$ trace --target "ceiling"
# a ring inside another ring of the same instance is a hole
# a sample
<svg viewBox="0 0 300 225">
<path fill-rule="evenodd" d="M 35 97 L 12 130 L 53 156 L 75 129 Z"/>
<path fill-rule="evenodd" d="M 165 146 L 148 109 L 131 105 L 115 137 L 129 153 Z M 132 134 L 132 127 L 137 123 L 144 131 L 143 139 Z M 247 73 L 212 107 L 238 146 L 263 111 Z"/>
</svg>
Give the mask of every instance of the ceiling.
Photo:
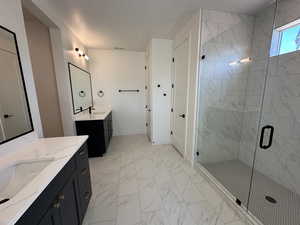
<svg viewBox="0 0 300 225">
<path fill-rule="evenodd" d="M 177 21 L 185 21 L 192 13 L 197 11 L 197 9 L 202 8 L 219 10 L 251 14 L 265 5 L 270 0 L 46 0 L 56 11 L 64 22 L 87 47 L 110 49 L 116 47 L 124 48 L 129 50 L 144 51 L 148 42 L 152 38 L 171 38 L 176 27 L 180 25 Z"/>
</svg>

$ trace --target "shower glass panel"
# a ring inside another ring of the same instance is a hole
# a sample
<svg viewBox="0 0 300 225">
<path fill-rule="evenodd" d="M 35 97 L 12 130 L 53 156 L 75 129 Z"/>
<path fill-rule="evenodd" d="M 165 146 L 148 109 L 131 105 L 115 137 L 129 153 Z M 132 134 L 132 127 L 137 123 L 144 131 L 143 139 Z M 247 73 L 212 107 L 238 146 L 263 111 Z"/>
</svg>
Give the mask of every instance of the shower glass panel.
<svg viewBox="0 0 300 225">
<path fill-rule="evenodd" d="M 198 116 L 197 161 L 234 196 L 239 199 L 244 207 L 248 206 L 249 193 L 251 184 L 252 172 L 260 118 L 261 106 L 267 74 L 270 44 L 272 35 L 275 12 L 275 6 L 271 5 L 266 11 L 261 9 L 252 16 L 208 10 L 202 10 L 201 54 L 203 55 L 200 65 Z"/>
<path fill-rule="evenodd" d="M 265 85 L 265 92 L 262 106 L 259 136 L 262 136 L 257 145 L 253 174 L 252 185 L 249 202 L 249 211 L 253 213 L 258 219 L 266 225 L 300 225 L 300 54 L 299 50 L 300 46 L 300 1 L 296 0 L 282 0 L 278 2 L 269 61 L 268 74 Z M 261 26 L 268 22 L 263 15 Z M 270 9 L 266 9 L 262 15 L 269 14 Z M 272 136 L 272 128 L 274 128 L 273 139 Z M 267 35 L 264 39 L 270 39 Z M 260 134 L 265 131 L 264 135 Z"/>
</svg>

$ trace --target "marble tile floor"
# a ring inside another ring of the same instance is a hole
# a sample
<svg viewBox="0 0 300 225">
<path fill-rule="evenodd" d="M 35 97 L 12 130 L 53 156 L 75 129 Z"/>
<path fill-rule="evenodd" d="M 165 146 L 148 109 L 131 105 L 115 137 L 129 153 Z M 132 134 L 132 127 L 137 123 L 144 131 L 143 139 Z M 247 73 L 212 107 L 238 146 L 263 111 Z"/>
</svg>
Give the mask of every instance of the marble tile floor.
<svg viewBox="0 0 300 225">
<path fill-rule="evenodd" d="M 84 220 L 84 225 L 245 225 L 244 219 L 239 217 L 224 200 L 222 196 L 214 190 L 204 178 L 183 160 L 179 154 L 169 145 L 151 145 L 145 135 L 136 135 L 134 136 L 126 136 L 114 137 L 107 154 L 102 158 L 94 158 L 90 160 L 93 194 L 87 213 Z"/>
</svg>

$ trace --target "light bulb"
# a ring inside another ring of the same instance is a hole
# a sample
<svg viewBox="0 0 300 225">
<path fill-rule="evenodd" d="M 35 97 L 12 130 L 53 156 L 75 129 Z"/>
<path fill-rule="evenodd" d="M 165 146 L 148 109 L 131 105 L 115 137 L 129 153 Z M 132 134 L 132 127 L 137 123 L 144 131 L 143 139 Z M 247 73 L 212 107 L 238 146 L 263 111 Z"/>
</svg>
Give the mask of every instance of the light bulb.
<svg viewBox="0 0 300 225">
<path fill-rule="evenodd" d="M 249 57 L 243 59 L 242 60 L 241 58 L 240 63 L 248 63 L 252 61 L 253 60 Z"/>
<path fill-rule="evenodd" d="M 230 66 L 234 66 L 239 64 L 239 62 L 237 61 L 236 61 L 229 63 Z"/>
</svg>

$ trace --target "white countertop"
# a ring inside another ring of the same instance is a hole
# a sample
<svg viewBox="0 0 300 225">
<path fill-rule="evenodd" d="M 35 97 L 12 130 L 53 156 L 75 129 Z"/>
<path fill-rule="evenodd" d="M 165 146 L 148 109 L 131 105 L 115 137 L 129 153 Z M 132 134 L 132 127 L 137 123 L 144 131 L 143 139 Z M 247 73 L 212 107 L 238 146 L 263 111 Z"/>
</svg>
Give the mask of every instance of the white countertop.
<svg viewBox="0 0 300 225">
<path fill-rule="evenodd" d="M 74 121 L 81 121 L 98 120 L 104 120 L 109 114 L 112 110 L 106 110 L 108 111 L 98 112 L 92 112 L 92 114 L 86 113 L 81 113 L 73 116 Z"/>
<path fill-rule="evenodd" d="M 45 167 L 37 176 L 24 186 L 21 191 L 17 193 L 14 197 L 7 202 L 0 205 L 0 225 L 14 225 L 32 204 L 49 184 L 80 148 L 88 138 L 88 136 L 75 136 L 73 137 L 45 138 L 37 140 L 22 147 L 22 151 L 13 153 L 0 159 L 0 169 L 8 166 L 16 162 L 35 161 L 49 159 L 53 160 L 50 164 Z"/>
</svg>

